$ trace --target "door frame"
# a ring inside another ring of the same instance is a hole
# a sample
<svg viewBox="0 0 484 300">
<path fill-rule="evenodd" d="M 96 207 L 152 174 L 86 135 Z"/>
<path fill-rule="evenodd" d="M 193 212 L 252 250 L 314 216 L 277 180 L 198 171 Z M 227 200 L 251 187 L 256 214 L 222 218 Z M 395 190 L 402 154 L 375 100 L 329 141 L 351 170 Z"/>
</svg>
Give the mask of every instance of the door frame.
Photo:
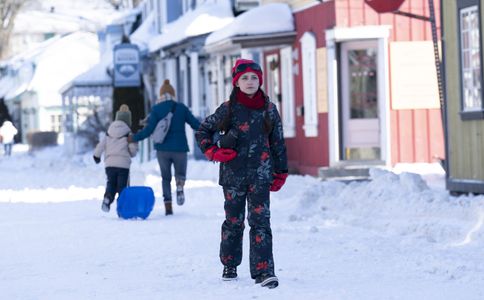
<svg viewBox="0 0 484 300">
<path fill-rule="evenodd" d="M 381 141 L 379 131 L 380 133 L 380 117 L 379 100 L 377 97 L 377 105 L 376 109 L 378 110 L 377 116 L 373 118 L 355 119 L 351 119 L 350 113 L 351 103 L 351 95 L 349 87 L 351 83 L 349 69 L 348 52 L 352 50 L 375 49 L 377 56 L 378 54 L 378 45 L 376 39 L 365 39 L 367 40 L 348 41 L 342 42 L 339 47 L 340 51 L 340 58 L 341 64 L 339 69 L 342 76 L 339 77 L 341 81 L 340 86 L 341 95 L 340 96 L 340 108 L 342 111 L 340 115 L 342 119 L 340 123 L 341 127 L 340 133 L 342 137 L 340 140 L 342 143 L 340 151 L 340 155 L 344 156 L 346 160 L 356 161 L 353 159 L 349 159 L 344 154 L 349 145 L 348 146 L 350 136 L 359 136 L 364 133 L 362 132 L 355 133 L 352 129 L 356 129 L 355 127 L 363 128 L 374 127 L 375 131 L 372 131 L 371 138 L 377 138 L 377 142 L 374 146 L 378 146 L 380 152 L 378 158 L 374 161 L 381 161 Z M 378 91 L 378 78 L 380 76 L 377 71 L 376 77 L 377 93 Z M 376 65 L 376 70 L 378 70 L 378 56 L 375 58 L 377 66 Z"/>
<path fill-rule="evenodd" d="M 338 80 L 339 76 L 338 59 L 339 56 L 337 44 L 343 42 L 372 39 L 377 41 L 378 53 L 378 90 L 380 126 L 381 159 L 386 166 L 391 166 L 390 104 L 389 87 L 389 38 L 391 26 L 358 26 L 349 28 L 335 28 L 325 31 L 327 52 L 328 90 L 328 119 L 329 141 L 329 166 L 339 166 L 343 161 L 340 155 L 340 140 L 341 136 L 340 125 L 340 117 L 339 96 L 338 92 L 339 84 Z"/>
</svg>

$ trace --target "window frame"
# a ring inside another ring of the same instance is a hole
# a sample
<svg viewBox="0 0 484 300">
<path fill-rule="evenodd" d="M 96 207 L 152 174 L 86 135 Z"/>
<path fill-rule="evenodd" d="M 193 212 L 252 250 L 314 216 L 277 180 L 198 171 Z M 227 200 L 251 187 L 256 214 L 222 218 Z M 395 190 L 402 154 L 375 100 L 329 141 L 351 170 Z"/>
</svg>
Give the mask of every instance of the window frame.
<svg viewBox="0 0 484 300">
<path fill-rule="evenodd" d="M 279 112 L 280 111 L 281 93 L 281 87 L 280 64 L 280 60 L 279 53 L 272 53 L 265 56 L 265 88 L 266 93 L 276 106 Z M 271 63 L 275 63 L 279 64 L 275 69 L 271 69 Z"/>
<path fill-rule="evenodd" d="M 316 86 L 317 82 L 316 77 L 317 76 L 316 53 L 317 46 L 315 34 L 309 31 L 304 33 L 300 40 L 301 51 L 303 87 L 303 106 L 304 124 L 303 126 L 305 137 L 318 137 L 318 120 L 317 93 Z"/>
<path fill-rule="evenodd" d="M 481 6 L 479 0 L 457 0 L 457 27 L 459 62 L 459 71 L 460 93 L 460 113 L 461 120 L 477 120 L 484 119 L 484 85 L 483 54 L 482 29 Z M 462 10 L 467 9 L 472 7 L 477 6 L 479 38 L 480 75 L 481 95 L 481 105 L 480 109 L 469 111 L 465 110 L 464 86 L 463 69 L 463 56 L 462 39 L 461 18 L 461 14 Z"/>
<path fill-rule="evenodd" d="M 293 63 L 292 59 L 293 49 L 290 45 L 286 47 L 281 49 L 280 54 L 281 81 L 282 111 L 282 119 L 283 125 L 284 137 L 288 138 L 292 138 L 296 137 L 296 122 L 295 109 L 294 82 Z"/>
</svg>

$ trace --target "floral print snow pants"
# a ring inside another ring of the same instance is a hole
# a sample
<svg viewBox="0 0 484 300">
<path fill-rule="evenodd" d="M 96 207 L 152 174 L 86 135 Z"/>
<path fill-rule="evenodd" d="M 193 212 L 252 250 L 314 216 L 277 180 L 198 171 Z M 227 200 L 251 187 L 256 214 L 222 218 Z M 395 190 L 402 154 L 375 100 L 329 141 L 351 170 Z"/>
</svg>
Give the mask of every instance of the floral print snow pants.
<svg viewBox="0 0 484 300">
<path fill-rule="evenodd" d="M 272 233 L 270 225 L 270 198 L 269 185 L 244 185 L 246 186 L 232 187 L 223 186 L 225 200 L 224 204 L 225 214 L 225 220 L 222 225 L 221 234 L 220 259 L 223 265 L 230 266 L 236 266 L 240 265 L 242 258 L 242 248 L 245 213 L 245 204 L 247 199 L 248 207 L 248 223 L 250 227 L 250 252 L 249 256 L 250 262 L 250 272 L 253 279 L 262 274 L 274 275 L 274 266 L 272 246 Z"/>
</svg>

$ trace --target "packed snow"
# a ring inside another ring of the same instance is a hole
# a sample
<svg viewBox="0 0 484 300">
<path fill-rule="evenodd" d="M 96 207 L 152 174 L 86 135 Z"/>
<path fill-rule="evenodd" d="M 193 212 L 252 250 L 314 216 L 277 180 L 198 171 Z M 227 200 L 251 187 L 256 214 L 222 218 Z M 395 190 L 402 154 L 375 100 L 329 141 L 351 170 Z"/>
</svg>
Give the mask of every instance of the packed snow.
<svg viewBox="0 0 484 300">
<path fill-rule="evenodd" d="M 156 197 L 155 208 L 147 220 L 123 220 L 118 218 L 114 208 L 107 214 L 100 209 L 105 182 L 104 167 L 93 163 L 91 153 L 71 156 L 65 154 L 61 146 L 29 153 L 24 145 L 15 145 L 12 157 L 0 157 L 0 234 L 2 242 L 0 253 L 0 292 L 4 299 L 292 299 L 484 299 L 484 268 L 482 252 L 483 246 L 484 196 L 450 196 L 443 186 L 444 173 L 437 164 L 398 165 L 394 172 L 373 168 L 370 181 L 345 183 L 333 181 L 321 181 L 310 176 L 290 175 L 281 192 L 271 193 L 271 208 L 275 263 L 281 286 L 272 290 L 255 285 L 249 276 L 247 230 L 245 235 L 243 261 L 238 270 L 240 280 L 233 282 L 221 281 L 222 266 L 218 259 L 220 226 L 224 218 L 222 190 L 218 183 L 218 165 L 205 161 L 189 160 L 186 202 L 183 206 L 174 206 L 174 216 L 165 216 L 161 195 L 161 181 L 156 160 L 141 163 L 136 159 L 131 168 L 131 184 L 152 186 Z"/>
</svg>

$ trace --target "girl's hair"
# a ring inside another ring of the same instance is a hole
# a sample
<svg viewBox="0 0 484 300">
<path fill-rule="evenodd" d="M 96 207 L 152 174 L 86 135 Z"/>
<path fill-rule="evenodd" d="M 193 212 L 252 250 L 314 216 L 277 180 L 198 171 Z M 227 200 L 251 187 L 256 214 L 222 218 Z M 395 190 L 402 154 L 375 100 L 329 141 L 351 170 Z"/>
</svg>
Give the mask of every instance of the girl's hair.
<svg viewBox="0 0 484 300">
<path fill-rule="evenodd" d="M 232 116 L 232 105 L 236 102 L 236 98 L 237 92 L 239 89 L 239 87 L 234 87 L 230 95 L 228 105 L 227 113 L 222 120 L 218 125 L 218 127 L 219 131 L 223 131 L 226 132 L 230 129 Z M 264 109 L 263 116 L 264 114 L 264 127 L 265 133 L 269 134 L 272 130 L 272 123 L 268 113 L 267 114 L 268 105 L 267 96 L 262 89 L 259 89 L 262 93 L 265 100 Z"/>
</svg>

